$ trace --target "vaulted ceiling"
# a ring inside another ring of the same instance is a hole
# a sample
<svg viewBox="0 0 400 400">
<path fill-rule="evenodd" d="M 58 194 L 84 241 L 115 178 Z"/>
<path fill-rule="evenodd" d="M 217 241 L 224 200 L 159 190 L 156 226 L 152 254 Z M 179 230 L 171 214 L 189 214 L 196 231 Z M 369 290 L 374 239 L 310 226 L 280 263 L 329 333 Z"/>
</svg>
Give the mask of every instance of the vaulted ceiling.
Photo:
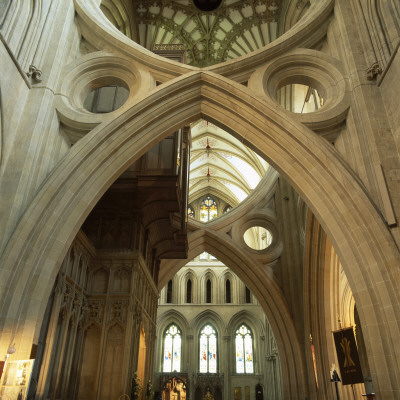
<svg viewBox="0 0 400 400">
<path fill-rule="evenodd" d="M 157 44 L 184 44 L 187 53 L 188 63 L 197 66 L 205 66 L 241 56 L 257 49 L 277 38 L 277 21 L 279 10 L 277 2 L 270 0 L 265 1 L 253 0 L 248 1 L 226 0 L 216 11 L 205 13 L 194 7 L 191 0 L 141 0 L 135 10 L 139 31 L 139 43 L 145 47 L 151 49 Z"/>
<path fill-rule="evenodd" d="M 104 13 L 119 29 L 143 46 L 151 50 L 160 45 L 183 45 L 187 53 L 187 60 L 189 64 L 197 66 L 207 66 L 246 54 L 262 47 L 274 40 L 278 34 L 278 24 L 281 0 L 224 0 L 218 8 L 211 12 L 204 12 L 195 7 L 192 0 L 131 0 L 131 4 L 122 0 L 104 0 L 101 6 Z"/>
<path fill-rule="evenodd" d="M 245 199 L 258 184 L 269 166 L 265 161 L 233 136 L 214 125 L 201 119 L 191 127 L 192 140 L 189 193 L 189 202 L 203 195 L 212 193 L 223 199 L 232 206 L 236 205 Z"/>
<path fill-rule="evenodd" d="M 213 11 L 205 12 L 198 9 L 192 0 L 102 0 L 101 9 L 110 21 L 123 33 L 147 49 L 161 53 L 165 50 L 185 50 L 187 64 L 204 67 L 244 55 L 260 48 L 271 42 L 297 21 L 309 6 L 309 0 L 222 0 L 220 6 Z M 192 138 L 189 200 L 192 201 L 203 195 L 214 194 L 233 206 L 244 200 L 256 186 L 269 167 L 267 163 L 252 151 L 228 133 L 206 121 L 199 121 L 192 125 Z"/>
</svg>

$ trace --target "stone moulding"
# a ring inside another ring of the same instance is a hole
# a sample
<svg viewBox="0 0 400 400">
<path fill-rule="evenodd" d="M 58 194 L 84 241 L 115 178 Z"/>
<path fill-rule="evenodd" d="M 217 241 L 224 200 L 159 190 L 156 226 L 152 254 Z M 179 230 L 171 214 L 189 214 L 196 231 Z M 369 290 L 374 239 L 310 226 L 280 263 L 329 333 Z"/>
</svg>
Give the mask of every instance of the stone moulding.
<svg viewBox="0 0 400 400">
<path fill-rule="evenodd" d="M 103 52 L 95 52 L 82 57 L 73 64 L 65 67 L 66 73 L 56 97 L 56 110 L 61 123 L 66 127 L 66 131 L 73 144 L 96 126 L 122 112 L 144 97 L 156 86 L 154 78 L 137 63 L 127 58 Z M 95 114 L 88 111 L 83 107 L 84 100 L 91 90 L 109 84 L 116 84 L 126 87 L 129 91 L 129 98 L 121 108 L 110 113 L 102 114 Z"/>
<path fill-rule="evenodd" d="M 250 257 L 225 234 L 221 232 L 207 230 L 199 230 L 190 234 L 189 238 L 190 248 L 188 259 L 176 261 L 166 260 L 162 264 L 159 288 L 163 287 L 166 282 L 187 262 L 203 251 L 207 251 L 213 254 L 222 262 L 234 271 L 240 279 L 247 278 L 248 287 L 260 302 L 273 329 L 277 341 L 282 362 L 288 365 L 297 365 L 298 368 L 295 373 L 282 369 L 284 380 L 290 387 L 286 388 L 288 398 L 303 398 L 301 397 L 290 397 L 289 393 L 301 393 L 302 379 L 304 375 L 303 362 L 299 344 L 287 304 L 281 290 L 271 276 L 262 272 L 262 264 Z M 200 314 L 197 329 L 203 324 Z M 290 341 L 290 346 L 285 346 L 286 340 Z"/>
<path fill-rule="evenodd" d="M 297 49 L 276 58 L 271 62 L 257 69 L 251 76 L 248 83 L 249 88 L 256 94 L 269 102 L 277 104 L 276 93 L 283 86 L 296 83 L 307 85 L 311 85 L 319 91 L 324 97 L 324 106 L 315 112 L 304 114 L 297 114 L 284 110 L 292 118 L 304 124 L 314 131 L 323 132 L 331 130 L 345 121 L 350 105 L 350 93 L 348 81 L 344 74 L 340 61 L 320 51 L 308 49 Z"/>
<path fill-rule="evenodd" d="M 260 152 L 288 181 L 306 202 L 318 219 L 332 242 L 342 262 L 356 301 L 362 305 L 358 311 L 366 329 L 364 333 L 367 350 L 376 361 L 372 371 L 373 375 L 380 374 L 376 366 L 389 370 L 391 361 L 400 361 L 400 348 L 395 346 L 398 335 L 398 329 L 388 329 L 392 321 L 400 321 L 399 296 L 396 270 L 399 264 L 400 254 L 389 229 L 355 174 L 334 148 L 280 109 L 262 100 L 244 86 L 210 72 L 191 72 L 156 88 L 144 99 L 134 104 L 111 121 L 100 124 L 73 146 L 50 174 L 21 218 L 1 258 L 3 268 L 0 273 L 1 316 L 0 325 L 19 339 L 21 335 L 33 334 L 32 321 L 41 320 L 50 292 L 38 288 L 46 287 L 50 288 L 62 261 L 81 225 L 100 197 L 124 170 L 157 142 L 178 128 L 202 117 L 229 131 L 233 131 L 258 148 Z M 298 348 L 292 348 L 292 358 L 282 358 L 282 364 L 288 375 L 284 377 L 284 398 L 305 398 L 304 375 L 298 371 L 295 360 L 302 360 Z M 390 381 L 390 388 L 394 392 L 399 389 L 400 379 Z M 389 305 L 385 301 L 388 297 L 394 300 Z M 399 377 L 399 371 L 393 371 L 392 376 Z M 377 328 L 376 320 L 383 321 Z M 281 310 L 275 310 L 277 316 Z"/>
</svg>

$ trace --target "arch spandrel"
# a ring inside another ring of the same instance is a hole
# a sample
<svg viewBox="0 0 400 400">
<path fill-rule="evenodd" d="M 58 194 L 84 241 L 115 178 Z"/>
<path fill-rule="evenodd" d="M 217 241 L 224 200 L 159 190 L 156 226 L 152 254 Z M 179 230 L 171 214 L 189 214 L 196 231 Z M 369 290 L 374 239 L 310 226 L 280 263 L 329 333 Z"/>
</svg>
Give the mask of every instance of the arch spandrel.
<svg viewBox="0 0 400 400">
<path fill-rule="evenodd" d="M 392 304 L 398 304 L 399 266 L 399 252 L 382 217 L 356 177 L 334 148 L 305 127 L 288 118 L 278 106 L 274 107 L 254 96 L 248 88 L 212 73 L 193 72 L 170 81 L 152 92 L 149 96 L 118 116 L 115 120 L 100 125 L 77 143 L 53 171 L 22 218 L 1 259 L 3 267 L 0 275 L 2 303 L 1 315 L 5 333 L 13 328 L 17 338 L 26 326 L 13 324 L 16 318 L 20 321 L 41 320 L 57 270 L 67 250 L 87 215 L 114 180 L 134 161 L 160 140 L 178 128 L 201 117 L 236 135 L 254 147 L 290 182 L 307 203 L 321 223 L 337 250 L 350 283 L 362 320 L 369 352 L 376 361 L 374 375 L 377 382 L 386 381 L 389 375 L 391 379 L 391 388 L 386 388 L 392 395 L 399 386 L 398 371 L 389 370 L 400 358 L 400 349 L 393 345 L 398 338 L 399 312 Z M 387 298 L 393 300 L 388 305 Z"/>
</svg>

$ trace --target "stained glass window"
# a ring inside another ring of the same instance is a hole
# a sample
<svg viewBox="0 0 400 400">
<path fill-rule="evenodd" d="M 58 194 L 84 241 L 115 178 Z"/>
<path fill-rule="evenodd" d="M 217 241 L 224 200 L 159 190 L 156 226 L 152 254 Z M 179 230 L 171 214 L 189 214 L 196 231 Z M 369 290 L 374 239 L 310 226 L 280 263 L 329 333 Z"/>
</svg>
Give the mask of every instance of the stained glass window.
<svg viewBox="0 0 400 400">
<path fill-rule="evenodd" d="M 213 256 L 213 255 L 206 252 L 204 252 L 199 255 L 199 260 L 202 261 L 208 261 L 217 260 L 217 258 Z"/>
<path fill-rule="evenodd" d="M 207 325 L 201 330 L 199 339 L 200 357 L 200 373 L 217 373 L 217 335 L 215 329 L 211 325 Z"/>
<path fill-rule="evenodd" d="M 189 206 L 188 209 L 188 216 L 194 218 L 195 216 L 193 208 Z"/>
<path fill-rule="evenodd" d="M 180 329 L 174 324 L 169 326 L 166 330 L 164 334 L 164 345 L 163 368 L 163 372 L 180 372 L 181 358 L 181 334 Z"/>
<path fill-rule="evenodd" d="M 236 350 L 236 369 L 237 373 L 254 373 L 253 356 L 253 340 L 251 330 L 247 326 L 243 324 L 236 332 L 235 344 Z"/>
<path fill-rule="evenodd" d="M 203 200 L 203 201 L 201 205 L 200 212 L 200 221 L 203 222 L 207 222 L 212 220 L 216 218 L 218 213 L 217 211 L 217 207 L 215 201 L 209 196 Z"/>
</svg>

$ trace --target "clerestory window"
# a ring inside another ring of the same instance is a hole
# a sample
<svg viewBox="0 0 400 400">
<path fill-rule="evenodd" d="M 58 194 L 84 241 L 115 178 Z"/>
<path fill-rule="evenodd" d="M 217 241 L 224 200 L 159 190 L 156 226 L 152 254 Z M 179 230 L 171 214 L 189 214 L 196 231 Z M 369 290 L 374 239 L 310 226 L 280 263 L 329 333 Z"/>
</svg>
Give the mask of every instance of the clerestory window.
<svg viewBox="0 0 400 400">
<path fill-rule="evenodd" d="M 225 297 L 226 303 L 231 303 L 231 284 L 229 279 L 227 279 L 225 283 Z"/>
<path fill-rule="evenodd" d="M 169 280 L 167 287 L 167 298 L 166 302 L 168 303 L 172 303 L 172 298 L 173 284 L 172 280 Z"/>
<path fill-rule="evenodd" d="M 211 280 L 209 279 L 207 279 L 206 286 L 206 303 L 211 303 L 212 301 L 212 287 Z"/>
<path fill-rule="evenodd" d="M 187 280 L 186 295 L 186 303 L 192 303 L 192 283 L 191 279 L 189 279 Z"/>
</svg>

